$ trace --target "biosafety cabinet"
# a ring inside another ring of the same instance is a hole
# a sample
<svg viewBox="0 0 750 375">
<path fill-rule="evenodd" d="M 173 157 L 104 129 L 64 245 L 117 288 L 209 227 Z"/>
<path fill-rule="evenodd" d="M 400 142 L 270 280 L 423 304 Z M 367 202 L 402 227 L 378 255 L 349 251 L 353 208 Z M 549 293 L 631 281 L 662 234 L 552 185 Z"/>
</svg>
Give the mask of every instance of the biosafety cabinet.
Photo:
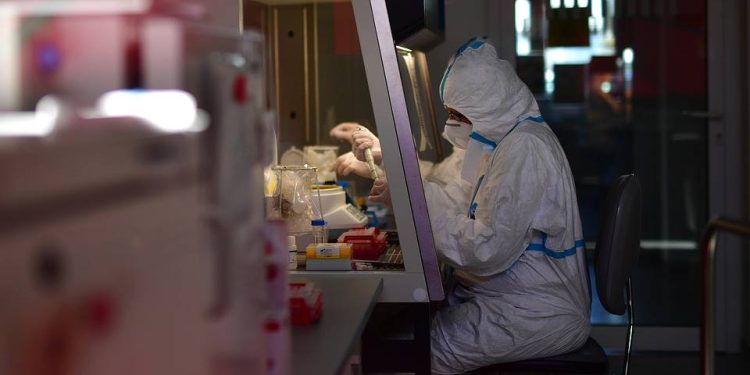
<svg viewBox="0 0 750 375">
<path fill-rule="evenodd" d="M 267 37 L 268 104 L 277 112 L 277 143 L 280 156 L 311 145 L 337 145 L 339 155 L 350 151 L 350 144 L 332 139 L 328 133 L 337 123 L 356 122 L 376 133 L 382 144 L 384 169 L 390 186 L 392 205 L 389 227 L 395 231 L 404 264 L 398 268 L 349 271 L 294 271 L 296 275 L 314 274 L 342 278 L 382 278 L 383 286 L 380 302 L 430 302 L 444 299 L 444 292 L 424 195 L 420 166 L 439 161 L 445 156 L 439 130 L 436 124 L 433 97 L 438 93 L 430 81 L 424 51 L 443 41 L 443 1 L 402 1 L 370 0 L 336 1 L 243 1 L 243 24 L 246 29 L 258 30 Z M 355 190 L 366 197 L 373 180 L 338 175 L 339 179 L 356 186 Z"/>
</svg>

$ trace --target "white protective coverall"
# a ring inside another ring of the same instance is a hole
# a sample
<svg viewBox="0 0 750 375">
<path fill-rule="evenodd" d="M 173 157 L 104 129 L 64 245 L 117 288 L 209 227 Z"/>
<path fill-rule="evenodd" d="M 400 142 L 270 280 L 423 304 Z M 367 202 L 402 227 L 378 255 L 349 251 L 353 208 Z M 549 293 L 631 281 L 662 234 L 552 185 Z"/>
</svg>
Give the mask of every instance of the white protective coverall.
<svg viewBox="0 0 750 375">
<path fill-rule="evenodd" d="M 441 374 L 465 372 L 490 364 L 556 355 L 577 349 L 585 343 L 589 334 L 590 296 L 580 220 L 574 183 L 566 157 L 554 133 L 542 119 L 535 99 L 509 63 L 498 58 L 494 47 L 481 40 L 475 40 L 462 47 L 449 64 L 440 86 L 444 105 L 458 111 L 472 122 L 473 130 L 467 151 L 475 141 L 495 145 L 484 168 L 477 171 L 478 181 L 469 182 L 460 178 L 461 170 L 454 171 L 454 181 L 444 184 L 426 179 L 425 191 L 436 247 L 441 259 L 455 268 L 456 289 L 448 290 L 448 305 L 436 313 L 431 332 L 432 372 Z M 458 169 L 477 167 L 465 164 Z"/>
</svg>

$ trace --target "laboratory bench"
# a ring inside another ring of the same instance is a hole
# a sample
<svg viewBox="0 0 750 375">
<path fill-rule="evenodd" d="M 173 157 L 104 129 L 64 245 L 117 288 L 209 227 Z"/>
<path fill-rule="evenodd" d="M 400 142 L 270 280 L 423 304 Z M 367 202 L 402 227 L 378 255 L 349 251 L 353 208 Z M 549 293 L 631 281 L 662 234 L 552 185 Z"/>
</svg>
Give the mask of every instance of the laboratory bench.
<svg viewBox="0 0 750 375">
<path fill-rule="evenodd" d="M 290 282 L 312 282 L 323 291 L 323 306 L 320 321 L 307 326 L 294 326 L 292 330 L 292 358 L 291 375 L 311 374 L 332 375 L 340 373 L 361 336 L 383 288 L 382 278 L 335 277 L 308 273 L 290 274 Z"/>
<path fill-rule="evenodd" d="M 291 271 L 290 282 L 309 281 L 321 288 L 323 293 L 323 310 L 320 321 L 309 326 L 292 327 L 292 374 L 336 374 L 346 362 L 357 343 L 361 343 L 362 369 L 376 372 L 413 372 L 419 374 L 429 374 L 431 303 L 382 302 L 389 280 L 396 278 L 398 272 L 324 271 L 317 272 Z M 408 275 L 401 272 L 402 277 Z"/>
</svg>

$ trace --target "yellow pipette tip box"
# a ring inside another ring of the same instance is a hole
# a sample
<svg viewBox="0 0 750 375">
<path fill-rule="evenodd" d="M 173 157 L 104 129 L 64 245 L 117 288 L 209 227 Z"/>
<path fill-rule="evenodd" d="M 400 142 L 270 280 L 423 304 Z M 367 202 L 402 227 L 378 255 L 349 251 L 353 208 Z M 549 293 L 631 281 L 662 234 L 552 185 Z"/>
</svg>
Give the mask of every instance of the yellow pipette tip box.
<svg viewBox="0 0 750 375">
<path fill-rule="evenodd" d="M 306 251 L 306 259 L 352 259 L 352 245 L 345 243 L 315 243 L 307 246 Z"/>
</svg>

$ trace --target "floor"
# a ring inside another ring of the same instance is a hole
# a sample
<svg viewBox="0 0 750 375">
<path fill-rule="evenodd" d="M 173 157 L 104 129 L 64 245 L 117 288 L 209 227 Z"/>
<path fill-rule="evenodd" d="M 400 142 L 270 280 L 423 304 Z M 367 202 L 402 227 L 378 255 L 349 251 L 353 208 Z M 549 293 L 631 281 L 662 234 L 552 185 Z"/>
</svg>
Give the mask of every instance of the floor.
<svg viewBox="0 0 750 375">
<path fill-rule="evenodd" d="M 637 375 L 700 375 L 700 358 L 698 353 L 688 352 L 643 352 L 632 354 L 630 366 L 630 374 Z M 750 355 L 725 355 L 716 357 L 716 364 L 715 375 L 745 375 L 750 373 Z M 609 374 L 623 374 L 623 356 L 610 355 L 610 369 Z M 361 368 L 356 366 L 351 369 L 347 369 L 347 374 L 361 374 Z M 385 375 L 385 372 L 372 375 Z M 402 374 L 400 373 L 388 373 L 392 374 Z"/>
<path fill-rule="evenodd" d="M 701 373 L 700 368 L 701 364 L 699 353 L 691 352 L 643 352 L 641 353 L 635 353 L 631 358 L 631 364 L 630 373 L 636 375 L 660 375 L 664 374 L 673 375 L 697 375 Z M 717 356 L 715 374 L 730 375 L 750 374 L 750 355 L 745 354 L 743 355 L 721 355 Z M 621 374 L 623 366 L 622 362 L 623 356 L 610 356 L 610 374 Z"/>
</svg>

